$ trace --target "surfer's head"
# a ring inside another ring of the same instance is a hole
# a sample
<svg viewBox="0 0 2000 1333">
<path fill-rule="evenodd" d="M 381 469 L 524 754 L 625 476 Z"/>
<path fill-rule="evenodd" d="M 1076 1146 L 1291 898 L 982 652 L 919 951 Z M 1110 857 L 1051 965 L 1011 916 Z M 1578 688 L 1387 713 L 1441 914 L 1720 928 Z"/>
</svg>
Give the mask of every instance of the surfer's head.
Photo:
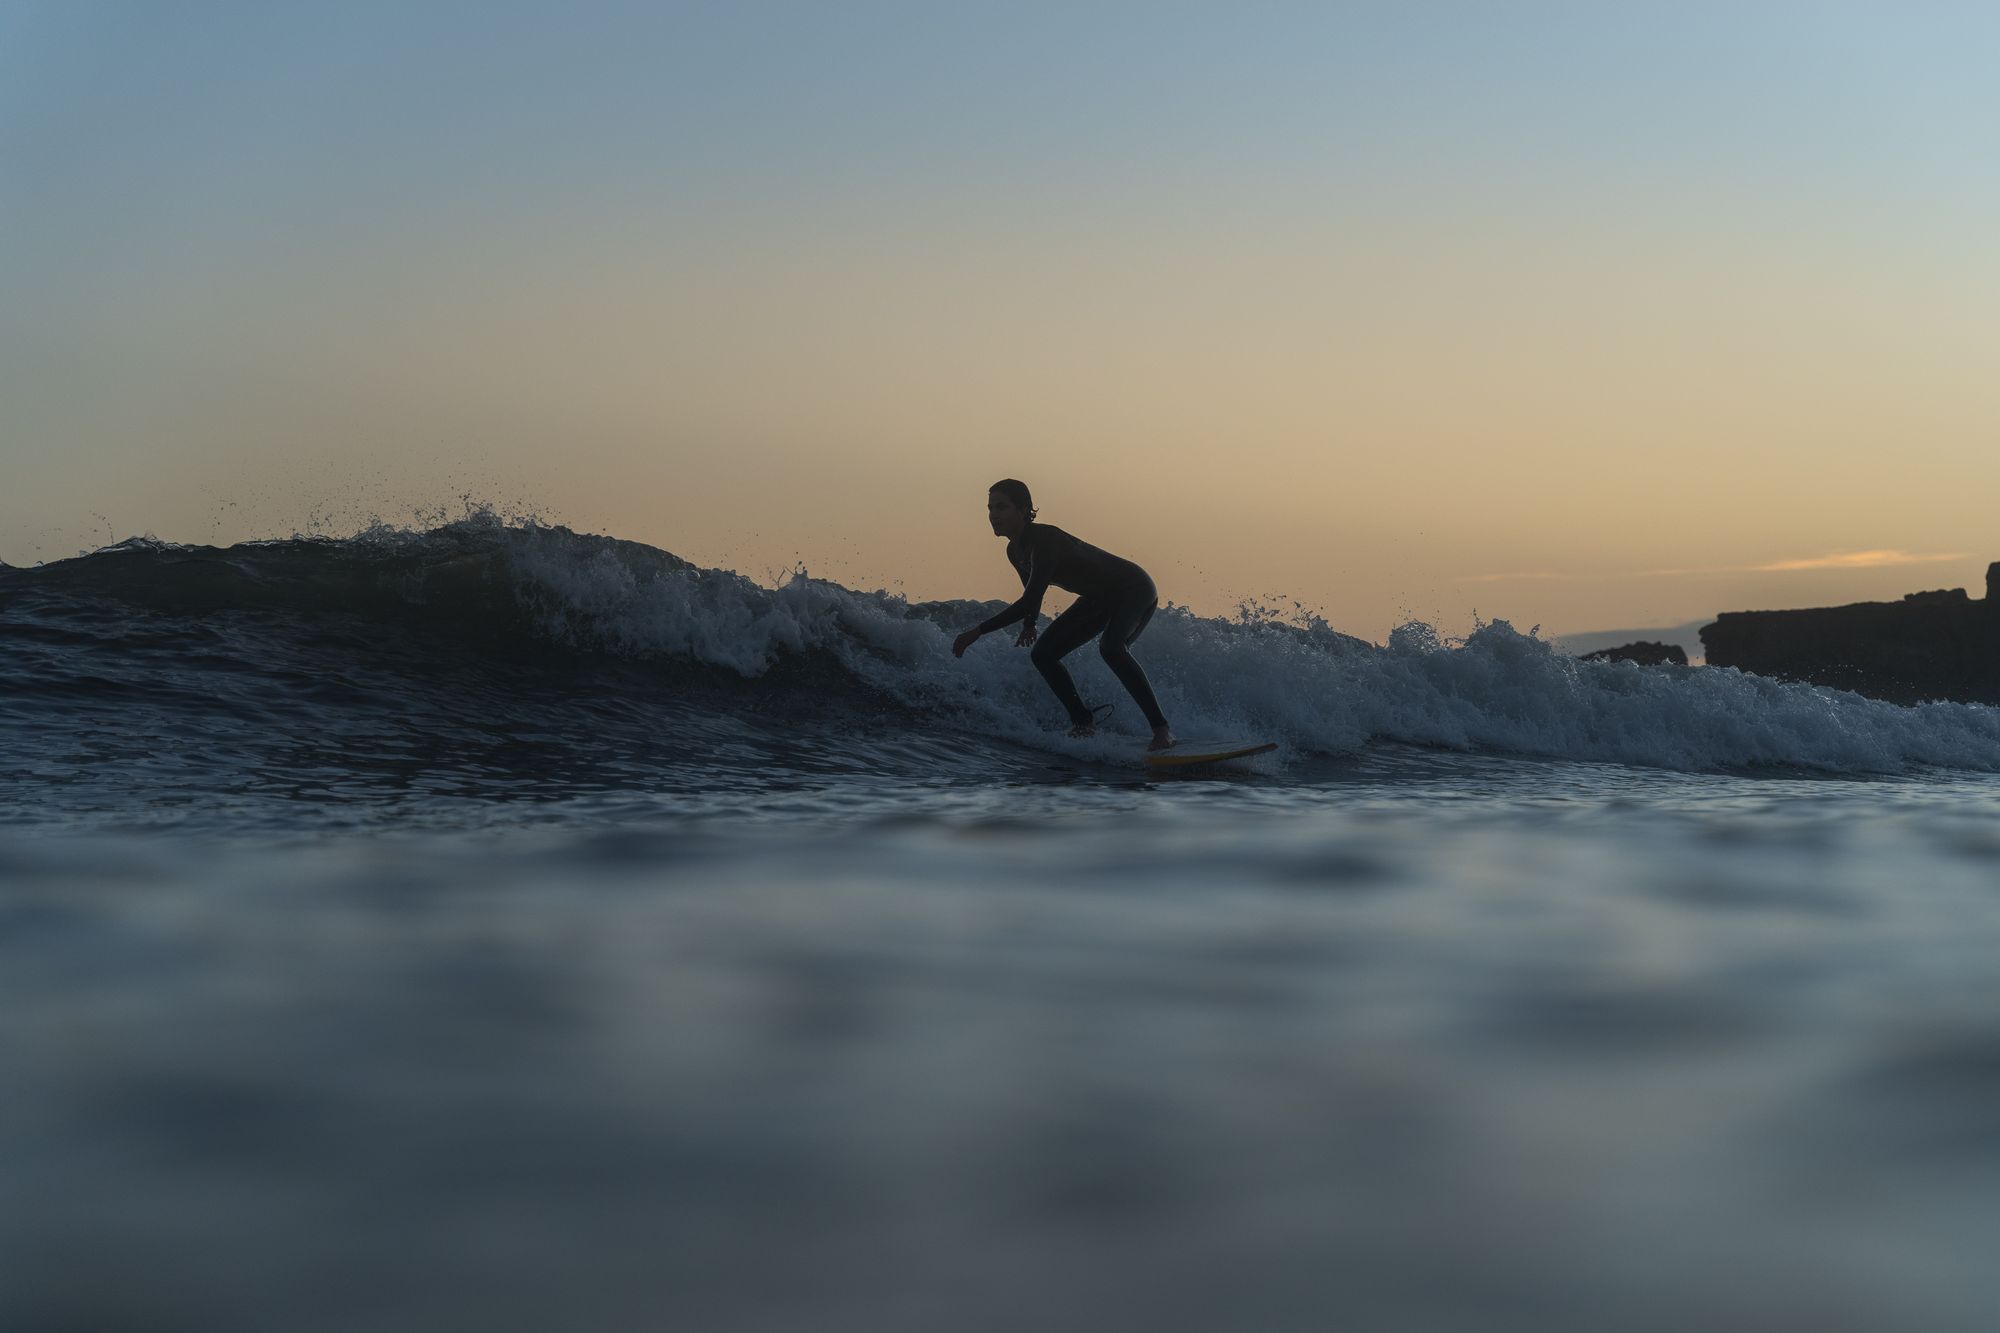
<svg viewBox="0 0 2000 1333">
<path fill-rule="evenodd" d="M 1007 479 L 994 483 L 988 490 L 988 516 L 995 534 L 1010 538 L 1017 536 L 1036 515 L 1029 488 L 1020 480 Z"/>
</svg>

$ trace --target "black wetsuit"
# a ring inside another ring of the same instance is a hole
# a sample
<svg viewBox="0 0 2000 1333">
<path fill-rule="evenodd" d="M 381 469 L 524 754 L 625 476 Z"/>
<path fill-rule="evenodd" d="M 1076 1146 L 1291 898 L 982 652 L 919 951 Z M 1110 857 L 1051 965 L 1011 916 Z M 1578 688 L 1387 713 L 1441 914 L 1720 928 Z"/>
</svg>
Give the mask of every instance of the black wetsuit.
<svg viewBox="0 0 2000 1333">
<path fill-rule="evenodd" d="M 1084 542 L 1055 526 L 1030 521 L 1019 536 L 1009 542 L 1006 554 L 1023 581 L 1024 595 L 1005 610 L 977 627 L 983 635 L 1023 620 L 1035 624 L 1047 587 L 1054 586 L 1077 594 L 1077 601 L 1062 613 L 1033 647 L 1032 660 L 1079 727 L 1093 722 L 1092 712 L 1082 703 L 1061 658 L 1101 632 L 1100 654 L 1156 729 L 1167 725 L 1144 672 L 1128 651 L 1157 609 L 1157 590 L 1149 575 L 1138 565 Z"/>
</svg>

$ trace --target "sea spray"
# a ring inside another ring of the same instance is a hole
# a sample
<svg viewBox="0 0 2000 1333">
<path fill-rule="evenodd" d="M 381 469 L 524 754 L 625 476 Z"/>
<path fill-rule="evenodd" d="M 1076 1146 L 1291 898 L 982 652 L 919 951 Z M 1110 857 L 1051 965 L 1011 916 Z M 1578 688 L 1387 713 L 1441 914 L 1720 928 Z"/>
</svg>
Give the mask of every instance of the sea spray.
<svg viewBox="0 0 2000 1333">
<path fill-rule="evenodd" d="M 1010 635 L 988 635 L 960 659 L 950 653 L 953 635 L 998 609 L 999 601 L 910 602 L 891 593 L 856 591 L 802 572 L 771 588 L 729 570 L 702 569 L 657 547 L 482 515 L 433 528 L 207 548 L 140 540 L 33 570 L 0 571 L 0 596 L 14 602 L 62 594 L 44 614 L 107 623 L 111 605 L 143 604 L 156 614 L 231 617 L 234 635 L 266 635 L 272 662 L 290 657 L 309 618 L 335 614 L 440 634 L 475 631 L 485 653 L 572 651 L 679 669 L 722 670 L 745 684 L 729 706 L 752 709 L 788 690 L 787 710 L 873 717 L 888 701 L 935 739 L 956 731 L 1089 759 L 1123 754 L 1145 733 L 1134 708 L 1091 648 L 1068 659 L 1087 700 L 1114 705 L 1106 731 L 1086 742 L 1067 739 L 1062 712 Z M 1253 613 L 1213 618 L 1167 604 L 1134 648 L 1180 732 L 1278 740 L 1292 756 L 1352 754 L 1374 741 L 1695 771 L 1765 767 L 1844 773 L 1893 773 L 1924 767 L 2000 771 L 2000 710 L 1944 702 L 1904 708 L 1829 689 L 1766 680 L 1726 669 L 1581 662 L 1497 619 L 1454 641 L 1417 622 L 1401 626 L 1380 646 L 1337 633 L 1320 621 Z"/>
</svg>

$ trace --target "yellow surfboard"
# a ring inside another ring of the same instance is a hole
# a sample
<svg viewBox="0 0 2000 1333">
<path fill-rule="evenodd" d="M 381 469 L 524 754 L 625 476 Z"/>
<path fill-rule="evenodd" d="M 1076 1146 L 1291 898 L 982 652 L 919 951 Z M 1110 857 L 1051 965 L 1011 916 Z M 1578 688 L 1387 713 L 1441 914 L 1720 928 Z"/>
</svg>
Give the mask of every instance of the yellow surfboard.
<svg viewBox="0 0 2000 1333">
<path fill-rule="evenodd" d="M 1144 763 L 1150 768 L 1172 768 L 1215 763 L 1270 752 L 1277 748 L 1276 743 L 1239 741 L 1183 741 L 1168 749 L 1146 752 L 1143 756 Z"/>
</svg>

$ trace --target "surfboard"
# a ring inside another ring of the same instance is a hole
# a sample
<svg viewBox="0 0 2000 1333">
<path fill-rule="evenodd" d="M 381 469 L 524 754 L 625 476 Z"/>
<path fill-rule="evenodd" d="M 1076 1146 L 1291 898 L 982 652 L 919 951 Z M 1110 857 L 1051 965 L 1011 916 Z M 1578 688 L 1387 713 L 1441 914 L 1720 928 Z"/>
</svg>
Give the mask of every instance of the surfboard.
<svg viewBox="0 0 2000 1333">
<path fill-rule="evenodd" d="M 1202 741 L 1183 741 L 1166 750 L 1145 752 L 1142 758 L 1149 768 L 1173 768 L 1221 762 L 1274 751 L 1277 743 L 1234 740 Z"/>
</svg>

